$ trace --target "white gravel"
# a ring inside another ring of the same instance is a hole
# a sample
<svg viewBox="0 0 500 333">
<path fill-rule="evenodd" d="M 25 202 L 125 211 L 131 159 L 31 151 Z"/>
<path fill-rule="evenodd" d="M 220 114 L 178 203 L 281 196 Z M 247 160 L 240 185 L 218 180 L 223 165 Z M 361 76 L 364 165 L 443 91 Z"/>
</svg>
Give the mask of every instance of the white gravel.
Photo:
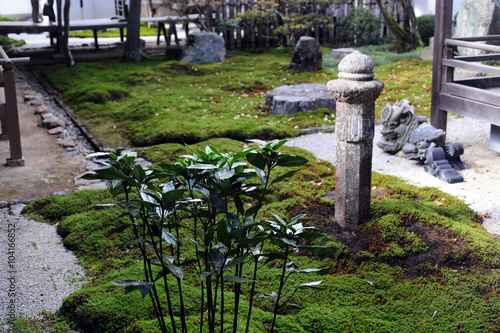
<svg viewBox="0 0 500 333">
<path fill-rule="evenodd" d="M 500 235 L 500 153 L 489 150 L 489 142 L 490 124 L 463 117 L 450 116 L 448 120 L 447 141 L 451 143 L 460 142 L 464 147 L 464 153 L 461 158 L 467 165 L 469 169 L 458 172 L 464 177 L 464 182 L 453 184 L 446 183 L 424 171 L 423 165 L 416 161 L 385 153 L 375 145 L 380 139 L 380 125 L 376 125 L 374 144 L 372 170 L 384 174 L 398 176 L 410 184 L 423 187 L 424 186 L 435 187 L 464 201 L 476 212 L 490 218 L 485 218 L 483 226 L 492 233 Z M 329 161 L 335 165 L 336 161 L 336 147 L 335 133 L 318 133 L 295 138 L 290 140 L 287 145 L 300 147 L 309 151 L 319 158 Z"/>
<path fill-rule="evenodd" d="M 35 317 L 44 310 L 54 313 L 62 304 L 62 300 L 73 292 L 79 289 L 85 280 L 85 273 L 82 267 L 78 265 L 78 259 L 62 245 L 62 241 L 54 226 L 30 220 L 21 215 L 9 215 L 8 209 L 0 209 L 0 300 L 0 332 L 7 332 L 10 315 L 18 317 L 23 315 Z"/>
</svg>

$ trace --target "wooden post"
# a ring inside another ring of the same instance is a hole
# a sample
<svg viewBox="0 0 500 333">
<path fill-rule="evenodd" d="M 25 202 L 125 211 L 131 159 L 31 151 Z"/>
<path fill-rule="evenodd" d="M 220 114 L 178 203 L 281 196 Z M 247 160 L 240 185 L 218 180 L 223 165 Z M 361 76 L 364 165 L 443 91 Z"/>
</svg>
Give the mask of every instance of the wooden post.
<svg viewBox="0 0 500 333">
<path fill-rule="evenodd" d="M 7 122 L 8 135 L 11 157 L 7 159 L 7 166 L 24 166 L 25 164 L 21 146 L 19 122 L 17 103 L 17 95 L 15 83 L 15 77 L 14 66 L 11 60 L 7 60 L 3 62 L 3 77 L 5 96 L 5 116 L 4 118 Z"/>
<path fill-rule="evenodd" d="M 370 213 L 371 180 L 372 158 L 375 116 L 375 101 L 383 89 L 384 85 L 381 81 L 374 79 L 373 69 L 374 64 L 371 58 L 357 51 L 343 58 L 339 65 L 339 79 L 328 82 L 327 86 L 336 101 L 337 114 L 336 127 L 336 144 L 337 148 L 335 220 L 343 228 L 350 230 L 355 230 L 363 220 L 369 217 Z"/>
<path fill-rule="evenodd" d="M 436 1 L 435 18 L 434 50 L 433 57 L 432 97 L 431 98 L 431 125 L 446 132 L 447 122 L 447 112 L 439 109 L 439 99 L 441 91 L 441 83 L 445 80 L 452 81 L 452 72 L 447 70 L 447 67 L 442 65 L 443 57 L 452 57 L 452 50 L 448 48 L 444 48 L 444 40 L 451 38 L 452 20 L 452 14 L 453 0 L 442 0 L 440 1 Z"/>
</svg>

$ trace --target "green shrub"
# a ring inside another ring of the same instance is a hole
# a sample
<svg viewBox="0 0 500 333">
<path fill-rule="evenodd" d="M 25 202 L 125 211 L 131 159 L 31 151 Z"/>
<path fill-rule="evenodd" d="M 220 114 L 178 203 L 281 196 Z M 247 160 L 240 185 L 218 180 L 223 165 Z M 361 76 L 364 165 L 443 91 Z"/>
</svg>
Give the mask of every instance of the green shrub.
<svg viewBox="0 0 500 333">
<path fill-rule="evenodd" d="M 379 40 L 380 20 L 372 14 L 370 10 L 358 7 L 351 9 L 345 17 L 341 21 L 339 25 L 341 26 L 340 35 L 341 38 L 352 42 L 352 44 L 359 45 L 377 44 Z"/>
<path fill-rule="evenodd" d="M 435 16 L 433 15 L 424 15 L 417 18 L 417 23 L 418 31 L 420 35 L 420 37 L 425 46 L 428 46 L 430 38 L 434 36 L 434 30 Z"/>
</svg>

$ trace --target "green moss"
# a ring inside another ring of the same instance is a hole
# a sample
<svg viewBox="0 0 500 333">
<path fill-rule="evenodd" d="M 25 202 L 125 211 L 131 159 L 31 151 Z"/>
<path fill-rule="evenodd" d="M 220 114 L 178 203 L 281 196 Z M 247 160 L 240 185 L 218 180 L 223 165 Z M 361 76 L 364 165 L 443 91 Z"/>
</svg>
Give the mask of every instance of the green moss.
<svg viewBox="0 0 500 333">
<path fill-rule="evenodd" d="M 290 216 L 300 213 L 307 213 L 306 223 L 315 226 L 327 236 L 314 241 L 314 245 L 334 246 L 339 249 L 332 255 L 317 257 L 301 252 L 294 253 L 292 260 L 302 268 L 331 267 L 330 272 L 315 279 L 322 280 L 323 289 L 318 291 L 299 291 L 287 302 L 301 307 L 285 306 L 278 316 L 276 332 L 492 332 L 500 330 L 500 261 L 500 245 L 498 240 L 481 227 L 479 217 L 461 201 L 434 188 L 419 188 L 409 185 L 394 177 L 374 173 L 370 219 L 353 233 L 342 231 L 334 221 L 334 201 L 322 197 L 335 187 L 335 167 L 297 148 L 285 147 L 283 151 L 307 157 L 310 162 L 288 181 L 277 184 L 270 196 L 274 201 L 263 213 L 264 217 L 274 213 Z M 60 221 L 60 229 L 66 245 L 74 250 L 88 270 L 91 280 L 84 287 L 67 298 L 58 315 L 74 328 L 84 332 L 92 330 L 98 332 L 154 332 L 156 325 L 149 297 L 142 299 L 137 291 L 128 294 L 110 282 L 122 279 L 143 279 L 143 272 L 137 251 L 131 246 L 119 251 L 115 246 L 131 235 L 126 234 L 110 235 L 110 230 L 121 222 L 114 219 L 120 213 L 114 208 L 92 208 L 93 204 L 110 202 L 107 191 L 81 191 L 68 196 L 43 198 L 28 207 L 28 211 Z M 271 301 L 257 296 L 277 291 L 282 264 L 277 260 L 260 268 L 250 332 L 266 332 L 272 320 Z M 200 279 L 191 269 L 186 268 L 184 287 L 189 331 L 199 331 Z M 168 162 L 182 154 L 189 153 L 189 149 L 179 144 L 165 144 L 139 150 L 142 154 L 155 163 Z M 235 152 L 244 148 L 244 143 L 228 139 L 213 139 L 209 142 L 224 152 Z M 314 278 L 295 273 L 287 281 L 284 291 L 289 296 L 297 286 Z M 250 286 L 243 284 L 240 313 L 238 319 L 239 328 L 244 327 Z M 179 301 L 173 279 L 169 278 L 175 309 Z M 226 315 L 225 329 L 230 331 L 232 315 Z M 232 299 L 232 284 L 226 283 L 226 295 Z M 183 249 L 185 257 L 190 257 L 194 248 Z M 207 142 L 195 145 L 190 149 L 203 149 Z M 250 276 L 249 267 L 245 267 L 244 276 Z M 273 251 L 273 246 L 268 246 L 265 251 Z M 161 292 L 162 302 L 167 302 Z M 283 171 L 276 169 L 276 176 Z"/>
<path fill-rule="evenodd" d="M 174 61 L 165 61 L 161 59 L 152 59 L 139 63 L 124 63 L 117 61 L 105 61 L 89 64 L 83 63 L 71 68 L 64 66 L 51 66 L 41 71 L 42 76 L 60 92 L 63 98 L 75 112 L 78 118 L 92 130 L 93 134 L 110 147 L 123 143 L 114 136 L 118 133 L 132 145 L 145 146 L 171 142 L 192 144 L 216 137 L 226 137 L 241 140 L 252 138 L 268 139 L 295 136 L 303 133 L 302 129 L 314 126 L 333 125 L 335 118 L 326 110 L 288 116 L 270 115 L 264 101 L 267 91 L 279 85 L 312 82 L 325 83 L 336 74 L 328 69 L 316 72 L 298 73 L 287 70 L 290 55 L 286 52 L 274 52 L 262 54 L 257 52 L 236 52 L 228 54 L 225 63 L 195 65 Z"/>
</svg>

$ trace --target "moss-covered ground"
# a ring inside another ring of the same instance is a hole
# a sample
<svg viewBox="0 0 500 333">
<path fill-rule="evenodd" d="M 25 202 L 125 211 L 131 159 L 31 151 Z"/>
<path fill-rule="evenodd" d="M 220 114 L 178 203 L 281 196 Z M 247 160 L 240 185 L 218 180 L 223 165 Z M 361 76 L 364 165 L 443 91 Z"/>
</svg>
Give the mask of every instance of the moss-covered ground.
<svg viewBox="0 0 500 333">
<path fill-rule="evenodd" d="M 286 148 L 286 152 L 305 156 L 310 162 L 287 182 L 278 183 L 270 195 L 273 202 L 262 214 L 277 213 L 288 217 L 307 212 L 306 223 L 314 226 L 327 235 L 314 245 L 336 246 L 338 250 L 331 255 L 318 257 L 308 256 L 300 252 L 294 254 L 293 260 L 303 268 L 331 267 L 330 273 L 322 277 L 324 290 L 297 293 L 291 301 L 301 307 L 285 309 L 278 317 L 277 332 L 494 332 L 500 331 L 500 241 L 482 228 L 480 218 L 461 201 L 434 188 L 419 188 L 408 185 L 394 177 L 373 173 L 372 217 L 355 232 L 343 232 L 334 221 L 334 202 L 326 194 L 335 187 L 335 167 L 298 148 Z M 110 234 L 111 230 L 122 222 L 113 218 L 121 214 L 116 207 L 93 207 L 92 204 L 112 202 L 108 191 L 81 191 L 65 197 L 56 196 L 40 199 L 25 210 L 33 217 L 58 223 L 66 246 L 75 252 L 89 272 L 89 283 L 67 298 L 57 316 L 58 320 L 82 332 L 156 332 L 156 323 L 149 298 L 142 300 L 138 292 L 128 293 L 110 282 L 122 279 L 142 279 L 142 267 L 137 251 L 130 247 L 117 248 L 130 234 Z M 185 279 L 189 331 L 197 331 L 199 299 L 199 278 L 189 274 Z M 165 162 L 189 151 L 181 144 L 163 144 L 139 150 L 141 154 L 156 163 Z M 257 298 L 250 332 L 267 332 L 272 319 L 271 306 L 267 299 Z M 281 267 L 273 262 L 259 271 L 257 295 L 276 290 Z M 214 139 L 193 146 L 200 149 L 209 143 L 225 151 L 239 151 L 245 143 L 228 139 Z M 244 326 L 249 287 L 244 286 L 240 328 Z M 296 283 L 306 282 L 297 275 Z M 228 331 L 232 324 L 227 320 Z"/>
<path fill-rule="evenodd" d="M 293 49 L 287 48 L 267 52 L 260 50 L 229 52 L 224 63 L 195 65 L 156 58 L 138 63 L 124 64 L 116 60 L 79 64 L 75 67 L 51 66 L 43 69 L 40 74 L 57 90 L 87 128 L 108 147 L 127 146 L 147 146 L 169 142 L 190 144 L 216 137 L 225 137 L 238 140 L 253 138 L 265 139 L 291 137 L 304 133 L 304 128 L 335 124 L 335 114 L 325 109 L 284 116 L 270 115 L 264 99 L 266 93 L 273 88 L 281 85 L 301 83 L 325 83 L 337 77 L 337 72 L 328 68 L 315 72 L 300 73 L 287 69 Z M 416 103 L 420 115 L 429 115 L 430 109 L 431 62 L 411 59 L 375 68 L 377 78 L 385 82 L 386 87 L 377 103 L 377 114 L 381 111 L 387 102 L 395 103 L 402 98 L 408 98 Z M 324 49 L 326 59 L 330 49 Z"/>
<path fill-rule="evenodd" d="M 271 203 L 260 212 L 264 218 L 272 213 L 289 217 L 302 213 L 307 214 L 305 222 L 327 235 L 314 244 L 333 246 L 338 249 L 334 254 L 315 257 L 297 251 L 292 259 L 303 268 L 332 267 L 328 274 L 322 277 L 324 290 L 296 293 L 291 302 L 301 306 L 286 308 L 277 318 L 277 332 L 500 332 L 500 242 L 481 227 L 481 219 L 461 201 L 434 188 L 417 188 L 391 176 L 373 173 L 371 206 L 372 216 L 355 232 L 342 231 L 334 221 L 334 204 L 330 191 L 335 188 L 335 167 L 298 148 L 285 148 L 286 152 L 306 157 L 310 161 L 287 182 L 277 183 L 269 196 Z M 335 61 L 325 61 L 326 69 L 312 73 L 296 73 L 286 69 L 291 56 L 291 48 L 267 52 L 257 50 L 229 53 L 224 64 L 194 65 L 160 59 L 151 59 L 142 63 L 124 64 L 114 61 L 80 64 L 74 68 L 48 67 L 41 72 L 42 76 L 58 90 L 80 119 L 108 146 L 132 144 L 141 147 L 138 153 L 154 163 L 161 163 L 190 152 L 183 142 L 199 150 L 210 144 L 225 152 L 236 152 L 245 147 L 247 138 L 279 138 L 299 135 L 305 127 L 335 124 L 335 114 L 322 110 L 285 117 L 270 115 L 264 103 L 264 94 L 275 86 L 306 82 L 323 83 L 336 78 Z M 68 297 L 57 315 L 46 315 L 45 321 L 58 332 L 69 332 L 69 328 L 83 332 L 158 332 L 149 297 L 142 300 L 138 292 L 128 293 L 110 282 L 115 280 L 144 278 L 139 253 L 132 247 L 117 247 L 132 234 L 111 232 L 121 221 L 114 218 L 122 214 L 118 207 L 97 207 L 93 205 L 115 201 L 107 191 L 82 191 L 66 196 L 44 197 L 27 207 L 26 212 L 32 217 L 58 225 L 65 246 L 74 251 L 88 271 L 89 281 L 83 288 Z M 430 116 L 431 61 L 408 59 L 375 67 L 376 77 L 385 83 L 385 88 L 377 102 L 377 116 L 387 102 L 395 103 L 404 98 L 411 99 L 420 115 Z M 199 278 L 187 273 L 185 280 L 189 332 L 196 331 L 199 323 Z M 256 298 L 250 332 L 268 332 L 272 318 L 271 305 L 265 298 Z M 281 266 L 274 262 L 259 271 L 256 295 L 276 291 Z M 20 332 L 41 332 L 42 323 L 19 319 L 16 329 Z M 244 286 L 239 327 L 243 327 L 248 303 L 248 286 Z M 304 282 L 298 274 L 296 284 Z M 323 49 L 326 59 L 329 49 Z"/>
</svg>

